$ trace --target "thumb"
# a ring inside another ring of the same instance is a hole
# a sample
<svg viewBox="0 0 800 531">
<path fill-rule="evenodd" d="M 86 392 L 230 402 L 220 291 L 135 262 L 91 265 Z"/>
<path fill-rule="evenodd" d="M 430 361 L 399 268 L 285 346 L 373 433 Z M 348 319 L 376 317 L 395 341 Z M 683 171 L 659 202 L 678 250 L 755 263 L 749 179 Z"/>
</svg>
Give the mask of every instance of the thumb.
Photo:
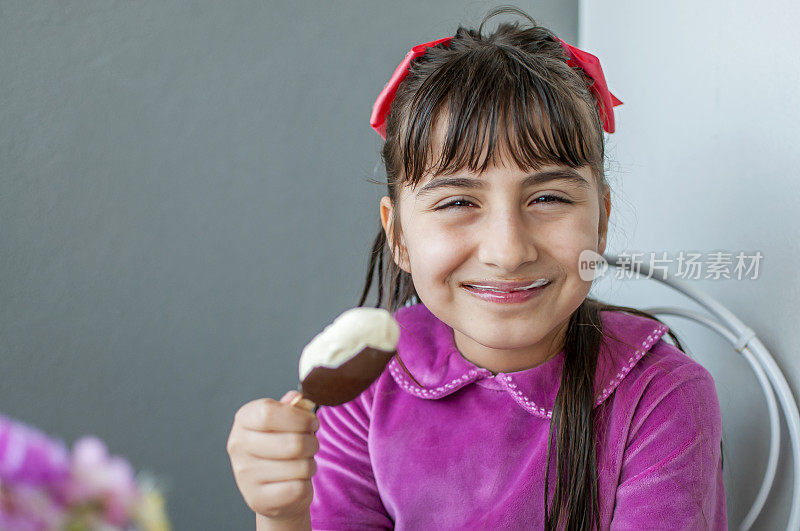
<svg viewBox="0 0 800 531">
<path fill-rule="evenodd" d="M 314 402 L 306 398 L 301 398 L 296 404 L 297 406 L 307 410 L 313 412 L 313 410 L 316 405 Z"/>
<path fill-rule="evenodd" d="M 300 392 L 296 390 L 292 389 L 294 390 L 290 390 L 283 395 L 279 401 L 281 403 L 291 403 L 292 400 L 299 396 L 300 396 Z"/>
<path fill-rule="evenodd" d="M 309 411 L 313 411 L 313 408 L 317 405 L 309 399 L 303 397 L 302 393 L 296 390 L 289 390 L 280 400 L 281 403 L 285 403 L 293 406 L 297 406 L 301 408 Z"/>
</svg>

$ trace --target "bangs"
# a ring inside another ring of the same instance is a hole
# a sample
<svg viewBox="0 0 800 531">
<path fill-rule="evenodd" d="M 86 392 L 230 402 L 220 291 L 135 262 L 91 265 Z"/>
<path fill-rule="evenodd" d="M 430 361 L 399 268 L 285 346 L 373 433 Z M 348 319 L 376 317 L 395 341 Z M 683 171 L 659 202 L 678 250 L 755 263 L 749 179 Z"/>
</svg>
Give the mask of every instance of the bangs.
<svg viewBox="0 0 800 531">
<path fill-rule="evenodd" d="M 517 54 L 512 47 L 491 46 L 474 50 L 440 66 L 420 86 L 403 113 L 407 118 L 399 136 L 399 147 L 404 172 L 403 181 L 414 188 L 426 174 L 445 175 L 465 171 L 480 173 L 507 160 L 526 172 L 550 164 L 560 164 L 575 168 L 588 165 L 602 170 L 603 154 L 602 120 L 593 98 L 575 72 L 562 61 L 544 58 L 533 61 Z"/>
</svg>

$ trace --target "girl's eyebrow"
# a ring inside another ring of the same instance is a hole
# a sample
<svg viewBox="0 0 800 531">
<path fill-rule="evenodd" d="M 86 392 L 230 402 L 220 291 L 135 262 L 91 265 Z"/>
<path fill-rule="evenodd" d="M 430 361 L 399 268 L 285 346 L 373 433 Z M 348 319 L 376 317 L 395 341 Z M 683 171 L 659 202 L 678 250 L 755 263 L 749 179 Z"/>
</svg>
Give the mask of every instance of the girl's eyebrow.
<svg viewBox="0 0 800 531">
<path fill-rule="evenodd" d="M 587 191 L 591 189 L 591 185 L 587 180 L 574 170 L 570 168 L 564 168 L 545 171 L 529 175 L 522 180 L 520 184 L 523 188 L 528 186 L 537 185 L 555 180 L 568 181 Z M 441 188 L 452 188 L 485 189 L 488 183 L 484 180 L 465 177 L 453 177 L 441 176 L 435 177 L 417 192 L 416 197 L 418 199 L 431 194 L 435 190 Z"/>
</svg>

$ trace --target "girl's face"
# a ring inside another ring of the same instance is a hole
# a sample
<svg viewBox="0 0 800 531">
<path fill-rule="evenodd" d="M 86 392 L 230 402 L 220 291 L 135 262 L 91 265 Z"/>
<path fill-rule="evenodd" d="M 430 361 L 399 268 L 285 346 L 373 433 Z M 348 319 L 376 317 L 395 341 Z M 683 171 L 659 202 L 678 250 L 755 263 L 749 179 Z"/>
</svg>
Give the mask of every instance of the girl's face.
<svg viewBox="0 0 800 531">
<path fill-rule="evenodd" d="M 439 319 L 453 328 L 456 346 L 466 359 L 493 372 L 514 372 L 539 365 L 560 352 L 570 315 L 586 297 L 593 282 L 582 280 L 579 274 L 579 255 L 586 249 L 602 254 L 605 250 L 608 214 L 602 214 L 600 200 L 610 212 L 610 195 L 600 198 L 597 184 L 588 165 L 576 170 L 562 165 L 549 165 L 529 173 L 512 166 L 491 166 L 482 175 L 463 172 L 450 176 L 425 176 L 414 190 L 402 188 L 399 203 L 402 232 L 399 254 L 395 254 L 395 262 L 412 277 L 420 301 Z M 524 281 L 529 283 L 539 279 L 550 281 L 536 295 L 522 302 L 506 303 L 481 298 L 464 286 L 496 281 Z M 380 200 L 381 220 L 390 242 L 393 205 L 387 195 Z"/>
</svg>

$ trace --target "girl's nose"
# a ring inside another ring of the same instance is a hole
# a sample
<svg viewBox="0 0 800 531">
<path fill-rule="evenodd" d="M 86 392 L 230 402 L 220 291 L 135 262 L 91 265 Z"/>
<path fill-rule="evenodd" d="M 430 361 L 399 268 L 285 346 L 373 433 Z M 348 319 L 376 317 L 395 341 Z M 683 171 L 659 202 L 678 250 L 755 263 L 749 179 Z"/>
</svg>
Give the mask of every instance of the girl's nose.
<svg viewBox="0 0 800 531">
<path fill-rule="evenodd" d="M 492 216 L 487 216 L 485 225 L 478 235 L 479 239 L 478 246 L 479 250 L 478 257 L 482 263 L 494 266 L 508 272 L 517 271 L 524 263 L 535 261 L 538 256 L 531 228 L 527 223 L 522 213 L 511 211 L 506 211 Z"/>
</svg>

